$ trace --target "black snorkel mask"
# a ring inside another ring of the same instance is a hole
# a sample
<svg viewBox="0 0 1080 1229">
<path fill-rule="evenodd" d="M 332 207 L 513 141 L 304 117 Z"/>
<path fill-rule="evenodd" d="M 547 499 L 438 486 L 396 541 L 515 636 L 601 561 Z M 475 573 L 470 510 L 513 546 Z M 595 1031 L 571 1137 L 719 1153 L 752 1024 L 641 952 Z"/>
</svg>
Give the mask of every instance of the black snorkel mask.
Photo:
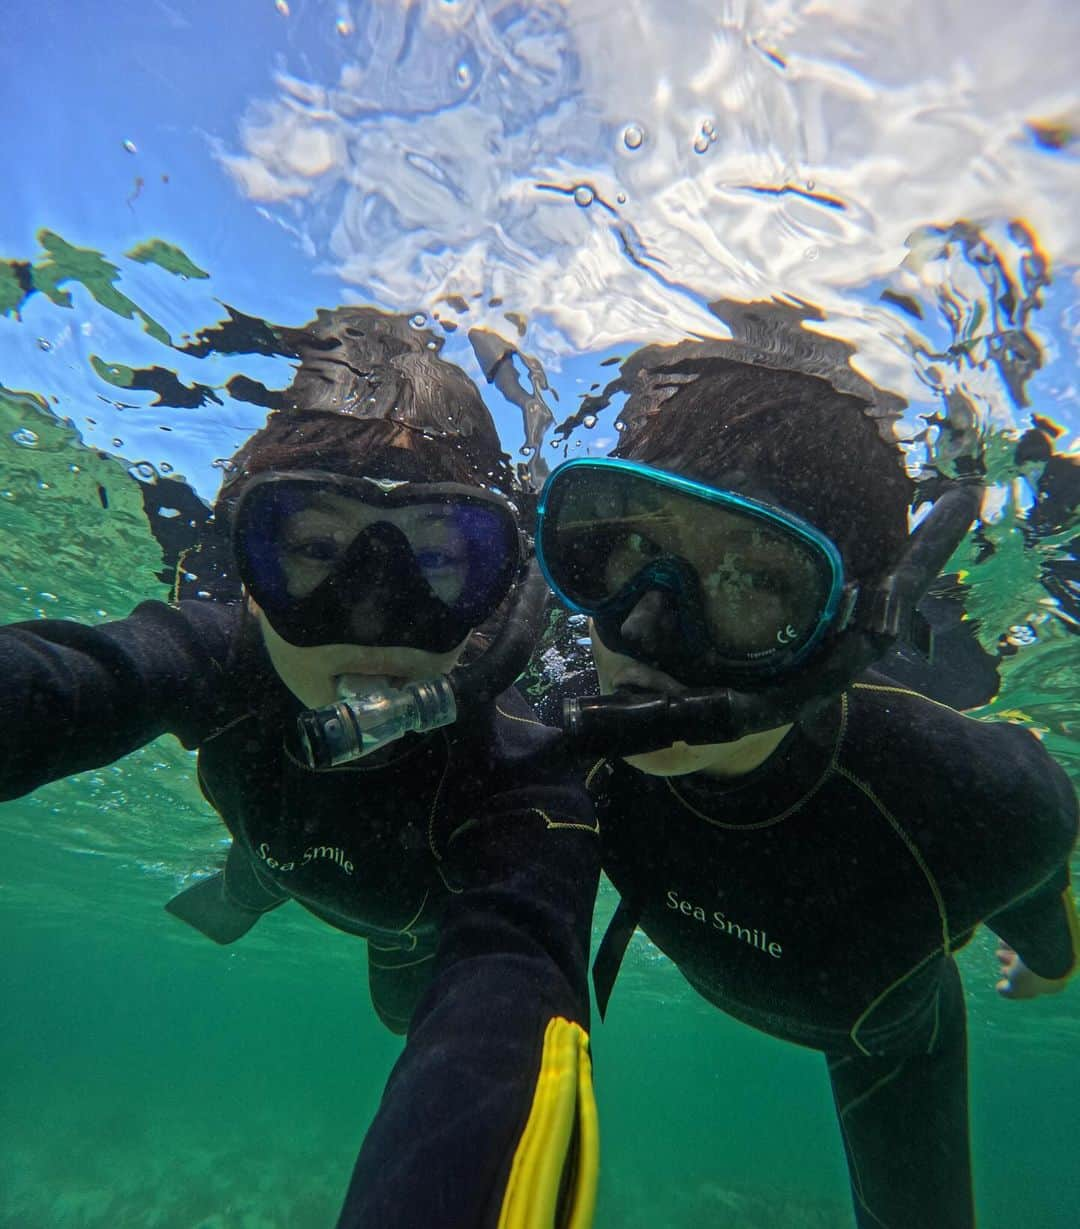
<svg viewBox="0 0 1080 1229">
<path fill-rule="evenodd" d="M 512 594 L 496 637 L 480 658 L 436 678 L 392 687 L 359 675 L 341 677 L 337 703 L 302 713 L 298 720 L 301 745 L 312 768 L 333 767 L 365 756 L 410 732 L 423 732 L 449 724 L 503 692 L 524 668 L 540 631 L 547 595 L 542 575 L 527 563 L 528 547 L 511 504 L 498 493 L 463 485 L 349 477 L 321 471 L 261 474 L 246 486 L 232 517 L 233 548 L 241 578 L 273 628 L 287 642 L 302 647 L 342 644 L 411 647 L 438 654 L 454 650 Z"/>
<path fill-rule="evenodd" d="M 917 604 L 963 538 L 977 514 L 983 489 L 978 482 L 957 483 L 944 492 L 912 536 L 903 560 L 873 589 L 846 582 L 837 548 L 816 529 L 775 506 L 623 460 L 581 460 L 557 468 L 541 496 L 537 536 L 537 555 L 554 592 L 573 610 L 590 616 L 605 647 L 660 669 L 690 688 L 676 696 L 637 688 L 563 702 L 563 726 L 578 751 L 622 757 L 665 748 L 678 741 L 696 744 L 726 742 L 793 722 L 817 704 L 832 698 L 904 636 L 929 653 L 929 631 L 916 611 Z M 627 639 L 632 619 L 652 621 L 644 638 Z"/>
</svg>

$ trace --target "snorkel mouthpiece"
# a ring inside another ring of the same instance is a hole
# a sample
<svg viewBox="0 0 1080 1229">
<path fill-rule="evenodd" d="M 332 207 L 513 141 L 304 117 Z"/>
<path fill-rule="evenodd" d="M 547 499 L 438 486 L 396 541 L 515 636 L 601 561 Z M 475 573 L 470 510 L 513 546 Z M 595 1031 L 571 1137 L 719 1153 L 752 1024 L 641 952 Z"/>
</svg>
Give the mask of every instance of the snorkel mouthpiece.
<svg viewBox="0 0 1080 1229">
<path fill-rule="evenodd" d="M 298 718 L 298 730 L 301 746 L 310 767 L 317 770 L 335 767 L 369 755 L 409 733 L 422 733 L 452 724 L 457 718 L 457 699 L 446 675 L 434 679 L 404 684 L 399 688 L 370 688 L 370 680 L 362 676 L 344 676 L 338 683 L 339 700 L 333 704 L 302 713 Z"/>
<path fill-rule="evenodd" d="M 764 701 L 758 696 L 726 688 L 672 695 L 656 692 L 617 692 L 604 696 L 566 699 L 563 703 L 563 728 L 576 750 L 590 754 L 635 755 L 663 749 L 677 742 L 696 744 L 728 741 L 793 719 L 771 699 Z"/>
</svg>

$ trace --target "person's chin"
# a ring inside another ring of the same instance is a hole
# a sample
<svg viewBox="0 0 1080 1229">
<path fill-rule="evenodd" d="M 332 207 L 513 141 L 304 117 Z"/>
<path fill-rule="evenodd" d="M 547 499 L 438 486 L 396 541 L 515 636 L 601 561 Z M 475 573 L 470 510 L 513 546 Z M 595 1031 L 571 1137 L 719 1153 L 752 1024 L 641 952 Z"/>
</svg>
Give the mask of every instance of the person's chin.
<svg viewBox="0 0 1080 1229">
<path fill-rule="evenodd" d="M 708 757 L 703 748 L 697 748 L 682 742 L 678 742 L 669 747 L 657 750 L 624 757 L 626 763 L 638 770 L 650 775 L 665 777 L 685 775 L 700 771 Z"/>
</svg>

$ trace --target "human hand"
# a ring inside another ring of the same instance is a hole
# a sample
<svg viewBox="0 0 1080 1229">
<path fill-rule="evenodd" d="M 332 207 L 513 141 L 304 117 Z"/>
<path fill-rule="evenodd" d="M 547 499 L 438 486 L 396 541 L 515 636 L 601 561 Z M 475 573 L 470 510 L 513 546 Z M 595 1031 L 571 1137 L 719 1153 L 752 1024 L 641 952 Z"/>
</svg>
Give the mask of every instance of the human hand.
<svg viewBox="0 0 1080 1229">
<path fill-rule="evenodd" d="M 1016 952 L 1003 941 L 995 953 L 1000 965 L 1000 978 L 996 984 L 996 990 L 1003 998 L 1020 1000 L 1033 998 L 1048 994 L 1060 993 L 1066 985 L 1066 979 L 1045 979 L 1030 970 Z"/>
</svg>

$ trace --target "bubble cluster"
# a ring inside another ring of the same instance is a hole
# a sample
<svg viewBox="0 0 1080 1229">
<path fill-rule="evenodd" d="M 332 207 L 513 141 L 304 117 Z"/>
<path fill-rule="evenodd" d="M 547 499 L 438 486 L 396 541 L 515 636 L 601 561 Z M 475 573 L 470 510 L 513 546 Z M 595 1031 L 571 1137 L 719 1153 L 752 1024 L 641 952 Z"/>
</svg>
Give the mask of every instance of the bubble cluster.
<svg viewBox="0 0 1080 1229">
<path fill-rule="evenodd" d="M 718 135 L 711 119 L 707 118 L 702 121 L 698 134 L 693 141 L 693 148 L 696 153 L 703 154 L 717 141 Z"/>
</svg>

